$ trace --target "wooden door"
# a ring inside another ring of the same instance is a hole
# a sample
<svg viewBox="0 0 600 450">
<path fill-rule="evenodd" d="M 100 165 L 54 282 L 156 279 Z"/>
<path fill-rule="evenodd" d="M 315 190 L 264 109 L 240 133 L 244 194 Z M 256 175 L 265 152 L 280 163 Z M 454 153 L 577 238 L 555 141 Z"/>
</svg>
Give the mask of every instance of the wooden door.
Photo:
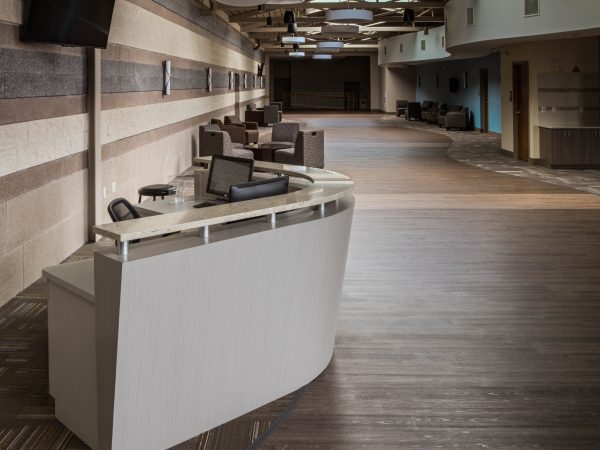
<svg viewBox="0 0 600 450">
<path fill-rule="evenodd" d="M 489 101 L 488 74 L 488 69 L 480 69 L 480 110 L 481 114 L 480 123 L 480 131 L 483 133 L 487 133 L 489 130 L 489 109 L 488 105 Z"/>
<path fill-rule="evenodd" d="M 529 161 L 530 145 L 529 108 L 529 66 L 527 62 L 513 64 L 513 104 L 514 118 L 513 122 L 514 144 L 515 153 L 519 160 Z"/>
</svg>

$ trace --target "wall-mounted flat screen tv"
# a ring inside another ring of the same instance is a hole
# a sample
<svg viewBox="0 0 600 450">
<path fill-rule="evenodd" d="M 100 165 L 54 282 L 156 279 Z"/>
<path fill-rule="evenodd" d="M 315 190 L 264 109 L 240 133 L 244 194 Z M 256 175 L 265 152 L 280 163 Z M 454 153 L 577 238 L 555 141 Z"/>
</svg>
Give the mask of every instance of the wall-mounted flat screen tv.
<svg viewBox="0 0 600 450">
<path fill-rule="evenodd" d="M 449 90 L 451 93 L 455 93 L 459 92 L 459 85 L 460 87 L 459 79 L 454 77 L 450 77 L 452 78 L 449 78 Z"/>
<path fill-rule="evenodd" d="M 24 23 L 21 29 L 21 37 L 23 41 L 60 44 L 66 46 L 106 48 L 111 23 L 115 0 L 29 0 L 25 5 Z"/>
</svg>

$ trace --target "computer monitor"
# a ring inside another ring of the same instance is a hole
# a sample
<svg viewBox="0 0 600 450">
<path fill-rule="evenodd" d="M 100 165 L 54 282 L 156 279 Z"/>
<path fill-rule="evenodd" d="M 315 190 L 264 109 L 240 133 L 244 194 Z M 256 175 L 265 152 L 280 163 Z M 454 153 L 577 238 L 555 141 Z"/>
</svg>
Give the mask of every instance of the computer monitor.
<svg viewBox="0 0 600 450">
<path fill-rule="evenodd" d="M 250 181 L 252 177 L 254 160 L 241 158 L 217 155 L 213 155 L 210 167 L 207 187 L 206 192 L 224 197 L 229 194 L 231 185 L 236 185 Z"/>
<path fill-rule="evenodd" d="M 273 178 L 245 183 L 231 186 L 229 192 L 229 202 L 236 202 L 260 198 L 285 194 L 288 192 L 289 178 L 288 176 L 280 176 L 282 177 Z"/>
</svg>

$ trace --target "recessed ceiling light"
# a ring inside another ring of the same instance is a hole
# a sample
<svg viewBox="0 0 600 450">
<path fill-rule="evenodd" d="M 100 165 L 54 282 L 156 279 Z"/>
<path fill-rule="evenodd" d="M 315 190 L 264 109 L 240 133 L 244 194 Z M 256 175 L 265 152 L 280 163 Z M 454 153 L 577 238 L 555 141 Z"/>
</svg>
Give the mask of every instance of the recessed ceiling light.
<svg viewBox="0 0 600 450">
<path fill-rule="evenodd" d="M 301 51 L 292 51 L 287 54 L 291 57 L 303 57 L 305 56 L 305 52 Z"/>
</svg>

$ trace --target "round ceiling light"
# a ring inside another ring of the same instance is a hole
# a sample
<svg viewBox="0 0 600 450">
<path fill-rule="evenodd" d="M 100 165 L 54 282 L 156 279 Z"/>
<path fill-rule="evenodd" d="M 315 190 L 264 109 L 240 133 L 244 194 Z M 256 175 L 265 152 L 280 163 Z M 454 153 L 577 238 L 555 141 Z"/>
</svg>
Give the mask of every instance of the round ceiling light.
<svg viewBox="0 0 600 450">
<path fill-rule="evenodd" d="M 332 60 L 333 58 L 334 57 L 330 54 L 314 54 L 312 58 L 312 59 L 317 60 Z"/>
<path fill-rule="evenodd" d="M 306 41 L 304 36 L 284 36 L 282 37 L 281 38 L 281 42 L 285 44 L 305 44 Z"/>
<path fill-rule="evenodd" d="M 303 57 L 305 56 L 305 52 L 301 51 L 291 51 L 287 54 L 291 57 Z"/>
<path fill-rule="evenodd" d="M 331 9 L 326 11 L 325 22 L 351 23 L 364 22 L 369 22 L 373 21 L 373 13 L 371 10 L 359 9 Z"/>
<path fill-rule="evenodd" d="M 317 48 L 324 49 L 340 49 L 344 47 L 344 43 L 341 41 L 321 41 L 317 42 Z"/>
</svg>

